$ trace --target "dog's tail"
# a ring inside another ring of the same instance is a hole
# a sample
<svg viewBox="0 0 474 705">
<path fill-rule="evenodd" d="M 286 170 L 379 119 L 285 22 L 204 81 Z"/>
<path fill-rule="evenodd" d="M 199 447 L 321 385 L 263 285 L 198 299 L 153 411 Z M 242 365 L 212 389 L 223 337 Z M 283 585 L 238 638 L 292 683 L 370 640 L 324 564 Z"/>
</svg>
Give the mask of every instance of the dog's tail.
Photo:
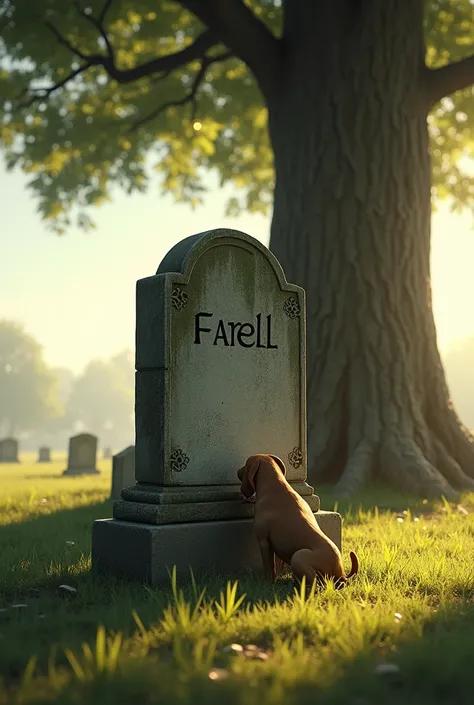
<svg viewBox="0 0 474 705">
<path fill-rule="evenodd" d="M 350 574 L 346 576 L 346 580 L 350 579 L 352 577 L 358 573 L 359 567 L 359 562 L 356 554 L 352 551 L 350 552 L 351 564 L 351 569 Z"/>
</svg>

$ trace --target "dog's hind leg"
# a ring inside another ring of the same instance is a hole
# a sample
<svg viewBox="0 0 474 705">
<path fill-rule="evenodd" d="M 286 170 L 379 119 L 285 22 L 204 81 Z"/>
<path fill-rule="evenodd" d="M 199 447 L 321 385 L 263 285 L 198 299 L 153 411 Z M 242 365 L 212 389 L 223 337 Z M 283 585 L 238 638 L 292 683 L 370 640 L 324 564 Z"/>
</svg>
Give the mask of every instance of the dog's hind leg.
<svg viewBox="0 0 474 705">
<path fill-rule="evenodd" d="M 290 565 L 292 571 L 295 577 L 300 581 L 304 575 L 305 576 L 307 585 L 310 586 L 317 578 L 317 573 L 312 564 L 314 560 L 314 555 L 312 551 L 308 549 L 300 549 L 293 554 Z"/>
<path fill-rule="evenodd" d="M 275 563 L 275 556 L 272 545 L 268 539 L 259 539 L 259 543 L 261 554 L 265 578 L 274 581 L 276 576 Z"/>
</svg>

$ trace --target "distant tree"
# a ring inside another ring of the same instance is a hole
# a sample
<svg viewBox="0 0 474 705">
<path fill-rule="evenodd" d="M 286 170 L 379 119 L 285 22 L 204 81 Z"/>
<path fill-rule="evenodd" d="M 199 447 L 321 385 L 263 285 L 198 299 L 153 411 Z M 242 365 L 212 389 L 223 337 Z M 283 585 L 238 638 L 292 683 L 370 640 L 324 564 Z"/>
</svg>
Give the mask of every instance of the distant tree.
<svg viewBox="0 0 474 705">
<path fill-rule="evenodd" d="M 128 388 L 134 389 L 135 377 L 135 358 L 134 354 L 131 350 L 127 349 L 122 351 L 122 352 L 111 358 L 110 363 L 117 371 L 118 373 L 122 375 L 124 382 Z"/>
<path fill-rule="evenodd" d="M 22 326 L 12 321 L 0 320 L 0 424 L 3 434 L 14 436 L 21 432 L 38 430 L 62 414 L 62 407 L 59 396 L 59 386 L 57 378 L 43 361 L 41 345 L 23 330 Z"/>
<path fill-rule="evenodd" d="M 97 435 L 102 444 L 122 443 L 127 445 L 132 440 L 133 432 L 134 384 L 133 367 L 129 364 L 130 356 L 128 352 L 124 352 L 108 361 L 94 360 L 87 365 L 83 373 L 74 380 L 67 405 L 67 415 L 70 422 L 82 422 L 86 430 Z"/>
<path fill-rule="evenodd" d="M 45 433 L 53 438 L 53 443 L 59 444 L 56 447 L 61 447 L 64 445 L 65 435 L 69 435 L 72 429 L 72 422 L 67 412 L 67 405 L 74 381 L 74 374 L 70 369 L 60 367 L 51 369 L 58 381 L 58 393 L 63 409 L 63 413 L 48 422 L 42 430 L 42 437 Z"/>
<path fill-rule="evenodd" d="M 71 392 L 74 379 L 74 373 L 68 368 L 59 367 L 57 368 L 53 368 L 52 371 L 58 379 L 59 394 L 61 401 L 64 405 L 66 404 Z"/>
</svg>

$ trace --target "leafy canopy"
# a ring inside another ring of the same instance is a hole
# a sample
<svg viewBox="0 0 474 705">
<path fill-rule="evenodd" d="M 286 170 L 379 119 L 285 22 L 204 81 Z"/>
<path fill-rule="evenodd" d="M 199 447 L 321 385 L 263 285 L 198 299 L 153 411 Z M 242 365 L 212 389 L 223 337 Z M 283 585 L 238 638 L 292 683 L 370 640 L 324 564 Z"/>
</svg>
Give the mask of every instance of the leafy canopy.
<svg viewBox="0 0 474 705">
<path fill-rule="evenodd" d="M 217 170 L 222 184 L 233 183 L 243 196 L 227 203 L 228 212 L 239 213 L 239 209 L 266 212 L 272 200 L 273 156 L 267 132 L 267 111 L 255 80 L 245 64 L 235 57 L 179 2 L 136 0 L 3 0 L 0 11 L 1 41 L 0 93 L 2 97 L 0 137 L 9 168 L 19 167 L 31 175 L 30 186 L 39 199 L 39 212 L 61 233 L 70 222 L 72 208 L 82 226 L 90 225 L 86 207 L 108 200 L 115 184 L 129 192 L 146 190 L 154 171 L 158 172 L 163 190 L 172 193 L 177 200 L 200 204 L 204 190 L 203 177 L 207 169 Z M 474 206 L 474 180 L 467 178 L 465 156 L 474 157 L 474 130 L 472 116 L 472 89 L 467 89 L 435 105 L 429 120 L 433 143 L 433 194 L 436 199 L 450 196 L 454 207 Z M 470 0 L 435 0 L 426 3 L 425 31 L 427 64 L 435 68 L 471 54 L 474 43 L 474 7 Z M 277 37 L 281 34 L 281 0 L 247 0 L 246 4 Z M 163 67 L 147 75 L 133 76 L 135 68 L 179 51 L 190 60 L 171 70 Z M 82 71 L 86 55 L 109 57 Z M 192 50 L 194 43 L 205 48 L 205 60 Z"/>
</svg>

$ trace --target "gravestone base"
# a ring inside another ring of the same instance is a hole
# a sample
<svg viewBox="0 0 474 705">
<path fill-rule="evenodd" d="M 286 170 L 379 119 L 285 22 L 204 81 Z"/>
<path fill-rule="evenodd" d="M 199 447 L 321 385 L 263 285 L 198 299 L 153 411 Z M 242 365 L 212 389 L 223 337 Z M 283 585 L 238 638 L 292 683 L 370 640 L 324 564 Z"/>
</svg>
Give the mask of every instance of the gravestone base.
<svg viewBox="0 0 474 705">
<path fill-rule="evenodd" d="M 150 524 L 172 524 L 185 522 L 245 519 L 253 517 L 254 508 L 252 503 L 243 502 L 239 489 L 234 486 L 224 485 L 167 487 L 138 483 L 134 486 L 122 489 L 122 500 L 114 501 L 113 514 L 114 519 Z M 315 513 L 320 509 L 320 498 L 313 493 L 313 488 L 303 481 L 290 484 L 306 501 Z"/>
<path fill-rule="evenodd" d="M 263 570 L 260 552 L 254 533 L 253 518 L 191 522 L 160 525 L 110 519 L 96 520 L 93 525 L 92 538 L 92 567 L 95 572 L 110 572 L 136 581 L 147 582 L 156 586 L 169 583 L 169 572 L 175 565 L 179 576 L 188 578 L 190 565 L 195 576 L 211 572 L 233 574 L 247 570 L 262 574 Z M 342 521 L 340 514 L 333 512 L 317 511 L 315 515 L 322 530 L 341 549 Z"/>
<path fill-rule="evenodd" d="M 68 476 L 89 475 L 97 475 L 101 473 L 95 468 L 68 468 L 62 472 L 62 476 Z"/>
</svg>

